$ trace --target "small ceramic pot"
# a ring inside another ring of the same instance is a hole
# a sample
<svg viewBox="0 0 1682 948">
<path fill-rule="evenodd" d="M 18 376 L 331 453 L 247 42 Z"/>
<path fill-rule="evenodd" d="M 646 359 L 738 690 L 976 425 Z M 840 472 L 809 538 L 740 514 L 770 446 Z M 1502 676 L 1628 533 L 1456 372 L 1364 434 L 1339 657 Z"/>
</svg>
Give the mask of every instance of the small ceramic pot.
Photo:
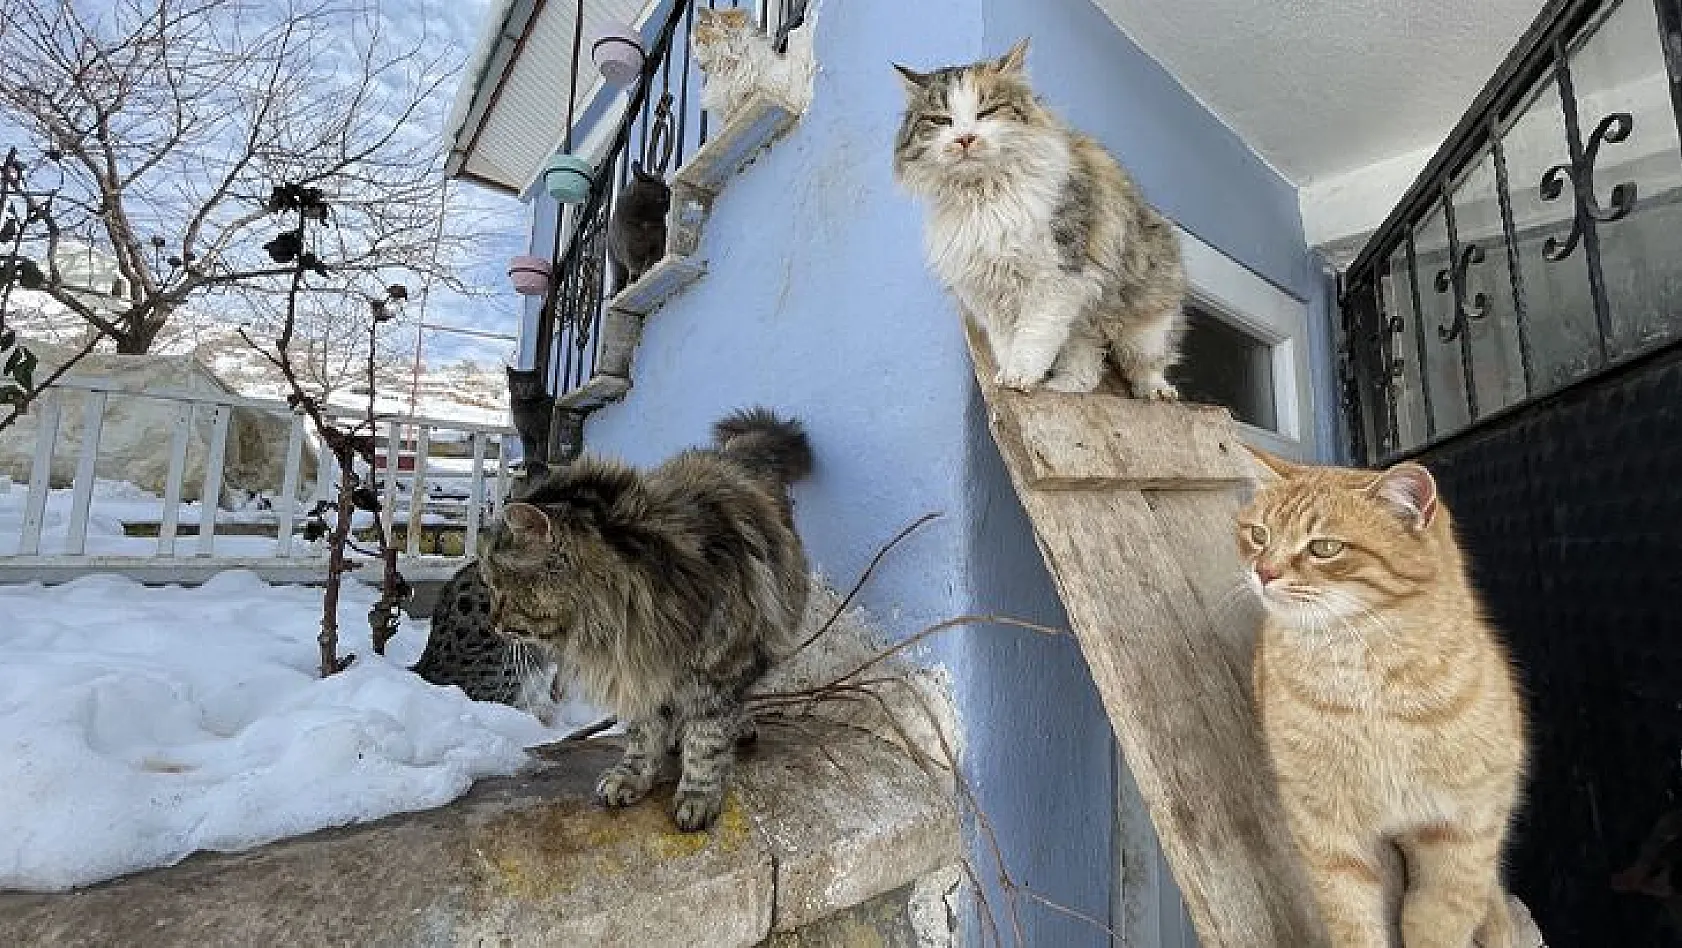
<svg viewBox="0 0 1682 948">
<path fill-rule="evenodd" d="M 558 153 L 550 158 L 545 167 L 544 173 L 545 187 L 549 194 L 562 204 L 581 204 L 588 198 L 593 182 L 593 167 L 590 162 L 576 155 Z"/>
<path fill-rule="evenodd" d="M 609 84 L 623 86 L 633 83 L 644 67 L 645 57 L 640 35 L 628 26 L 616 22 L 607 24 L 591 46 L 592 57 L 600 73 Z"/>
<path fill-rule="evenodd" d="M 517 293 L 527 296 L 539 296 L 546 293 L 549 286 L 551 270 L 550 261 L 546 258 L 533 255 L 518 255 L 511 258 L 508 269 L 508 274 Z"/>
</svg>

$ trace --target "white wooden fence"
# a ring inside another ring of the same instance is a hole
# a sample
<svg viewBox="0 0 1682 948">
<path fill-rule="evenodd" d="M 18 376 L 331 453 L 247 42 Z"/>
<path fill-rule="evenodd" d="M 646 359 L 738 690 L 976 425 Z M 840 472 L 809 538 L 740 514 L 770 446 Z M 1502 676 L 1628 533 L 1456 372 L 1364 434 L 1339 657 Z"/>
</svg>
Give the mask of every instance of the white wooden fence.
<svg viewBox="0 0 1682 948">
<path fill-rule="evenodd" d="M 0 582 L 61 582 L 90 572 L 114 572 L 151 582 L 197 582 L 228 568 L 252 569 L 272 581 L 315 581 L 325 576 L 325 548 L 296 536 L 314 503 L 336 499 L 339 473 L 333 456 L 320 448 L 308 418 L 281 402 L 246 398 L 223 392 L 137 388 L 107 379 L 66 377 L 31 406 L 38 427 L 28 486 L 15 545 L 0 536 Z M 384 449 L 374 474 L 383 491 L 381 511 L 388 537 L 400 522 L 403 527 L 402 569 L 411 580 L 445 577 L 476 552 L 480 525 L 498 513 L 509 484 L 509 448 L 517 436 L 511 428 L 415 416 L 379 416 Z M 154 545 L 146 537 L 102 538 L 104 547 L 121 546 L 121 552 L 89 548 L 89 522 L 96 512 L 96 474 L 107 407 L 116 399 L 149 399 L 175 406 L 167 429 L 156 434 L 168 440 L 168 471 Z M 288 429 L 281 483 L 256 487 L 273 507 L 258 513 L 222 510 L 230 428 L 236 408 L 276 415 Z M 55 452 L 59 449 L 66 392 L 82 392 L 82 434 L 63 537 L 44 543 L 51 494 L 50 483 Z M 194 537 L 184 536 L 182 496 L 195 420 L 208 417 L 210 427 Z M 422 534 L 427 526 L 463 531 L 463 553 L 455 556 L 422 553 Z M 467 444 L 468 459 L 444 459 L 432 456 L 441 432 Z M 303 497 L 306 444 L 313 446 L 317 459 L 313 490 Z M 255 526 L 265 537 L 229 536 L 235 525 Z M 363 413 L 334 407 L 325 411 L 331 418 L 360 419 Z M 438 496 L 433 487 L 454 482 L 456 491 Z M 265 541 L 270 523 L 274 533 L 272 545 Z M 402 470 L 405 459 L 412 458 L 412 470 Z"/>
</svg>

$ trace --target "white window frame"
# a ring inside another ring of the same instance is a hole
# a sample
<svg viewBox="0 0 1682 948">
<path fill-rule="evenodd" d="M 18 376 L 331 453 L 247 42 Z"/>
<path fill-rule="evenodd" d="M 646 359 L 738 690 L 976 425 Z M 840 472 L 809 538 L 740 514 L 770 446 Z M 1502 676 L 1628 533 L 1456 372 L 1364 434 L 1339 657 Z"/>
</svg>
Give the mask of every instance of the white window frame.
<svg viewBox="0 0 1682 948">
<path fill-rule="evenodd" d="M 1246 442 L 1285 457 L 1311 461 L 1315 456 L 1314 407 L 1309 360 L 1307 305 L 1184 229 L 1178 226 L 1190 298 L 1201 308 L 1269 348 L 1271 354 L 1276 431 L 1240 421 L 1236 422 Z"/>
</svg>

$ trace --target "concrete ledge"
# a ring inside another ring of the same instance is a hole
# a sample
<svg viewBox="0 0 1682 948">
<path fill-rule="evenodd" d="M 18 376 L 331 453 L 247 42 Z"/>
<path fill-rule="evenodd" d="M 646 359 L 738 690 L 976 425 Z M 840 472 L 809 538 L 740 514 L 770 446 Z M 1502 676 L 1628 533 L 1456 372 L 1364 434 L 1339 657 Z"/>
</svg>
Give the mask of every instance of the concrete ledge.
<svg viewBox="0 0 1682 948">
<path fill-rule="evenodd" d="M 746 946 L 851 909 L 946 867 L 959 858 L 957 823 L 949 800 L 901 752 L 873 737 L 813 723 L 797 729 L 766 726 L 759 747 L 745 754 L 725 814 L 709 835 L 678 834 L 671 824 L 669 784 L 629 811 L 603 811 L 590 800 L 595 777 L 617 757 L 618 748 L 602 743 L 550 754 L 524 776 L 484 782 L 453 806 L 286 841 L 244 854 L 196 856 L 185 863 L 64 895 L 0 894 L 0 943 L 8 946 L 121 944 L 133 948 L 219 944 L 433 946 L 453 945 Z"/>
<path fill-rule="evenodd" d="M 566 393 L 556 400 L 555 409 L 557 413 L 567 411 L 588 413 L 607 404 L 622 399 L 632 386 L 628 379 L 598 373 L 594 375 L 581 386 Z"/>
<path fill-rule="evenodd" d="M 769 93 L 761 91 L 753 94 L 675 174 L 675 183 L 701 192 L 717 193 L 728 179 L 753 160 L 761 150 L 767 147 L 788 131 L 799 118 L 798 112 Z"/>
</svg>

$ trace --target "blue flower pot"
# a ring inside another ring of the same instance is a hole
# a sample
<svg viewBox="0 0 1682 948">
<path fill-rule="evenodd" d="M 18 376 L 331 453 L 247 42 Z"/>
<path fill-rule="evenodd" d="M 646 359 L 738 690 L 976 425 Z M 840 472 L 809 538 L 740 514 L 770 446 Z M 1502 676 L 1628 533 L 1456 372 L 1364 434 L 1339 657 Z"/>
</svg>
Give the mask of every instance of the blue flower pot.
<svg viewBox="0 0 1682 948">
<path fill-rule="evenodd" d="M 545 188 L 550 195 L 562 204 L 580 204 L 586 201 L 592 187 L 594 169 L 591 163 L 579 156 L 567 154 L 556 154 L 549 159 L 544 170 Z"/>
</svg>

